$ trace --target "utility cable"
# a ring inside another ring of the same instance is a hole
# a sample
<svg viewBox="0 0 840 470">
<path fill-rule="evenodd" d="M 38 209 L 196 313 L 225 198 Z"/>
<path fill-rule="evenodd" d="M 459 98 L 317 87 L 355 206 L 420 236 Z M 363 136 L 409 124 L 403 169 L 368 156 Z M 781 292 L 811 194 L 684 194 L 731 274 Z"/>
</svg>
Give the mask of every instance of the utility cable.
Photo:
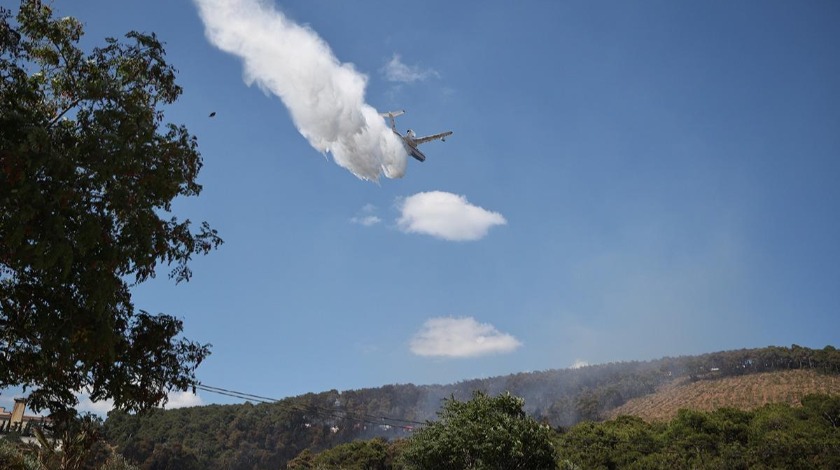
<svg viewBox="0 0 840 470">
<path fill-rule="evenodd" d="M 304 405 L 310 408 L 321 410 L 328 413 L 333 413 L 337 412 L 344 413 L 349 413 L 373 419 L 378 419 L 396 422 L 421 425 L 427 424 L 425 422 L 375 415 L 366 413 L 350 412 L 326 408 L 315 405 Z M 201 384 L 206 389 L 213 389 L 205 391 L 218 392 L 235 393 L 241 398 L 267 401 L 270 402 L 280 402 L 281 400 L 242 392 L 237 392 L 212 386 Z"/>
<path fill-rule="evenodd" d="M 408 430 L 413 429 L 413 426 L 406 426 L 384 422 L 381 420 L 387 420 L 394 421 L 398 418 L 378 417 L 381 421 L 375 421 L 371 419 L 372 415 L 365 415 L 348 411 L 329 409 L 312 405 L 302 405 L 286 402 L 282 400 L 273 399 L 257 398 L 249 394 L 242 394 L 230 393 L 230 391 L 216 390 L 197 386 L 196 388 L 206 391 L 251 401 L 255 401 L 263 403 L 278 404 L 286 405 L 288 408 L 325 418 L 340 419 L 346 419 L 373 425 L 377 425 L 386 424 L 390 426 L 402 428 Z"/>
<path fill-rule="evenodd" d="M 290 408 L 305 412 L 309 412 L 323 417 L 348 419 L 374 425 L 380 425 L 385 424 L 394 427 L 401 428 L 407 430 L 413 430 L 413 425 L 425 425 L 425 422 L 355 412 L 322 407 L 315 405 L 303 405 L 291 403 L 284 400 L 231 390 L 204 384 L 196 384 L 195 388 L 208 392 L 261 403 L 284 404 Z M 406 424 L 393 424 L 391 423 L 408 423 Z"/>
<path fill-rule="evenodd" d="M 309 404 L 310 405 L 302 405 L 287 403 L 291 408 L 295 408 L 301 411 L 309 412 L 318 415 L 333 418 L 344 418 L 376 425 L 381 424 L 385 421 L 406 423 L 418 425 L 423 425 L 427 423 L 417 421 L 374 415 L 343 410 L 332 409 Z M 229 396 L 234 395 L 238 398 L 257 401 L 265 403 L 282 403 L 285 401 L 272 398 L 210 386 L 204 385 L 205 391 L 225 394 Z M 412 426 L 403 426 L 396 424 L 383 423 L 407 429 L 412 429 Z"/>
</svg>

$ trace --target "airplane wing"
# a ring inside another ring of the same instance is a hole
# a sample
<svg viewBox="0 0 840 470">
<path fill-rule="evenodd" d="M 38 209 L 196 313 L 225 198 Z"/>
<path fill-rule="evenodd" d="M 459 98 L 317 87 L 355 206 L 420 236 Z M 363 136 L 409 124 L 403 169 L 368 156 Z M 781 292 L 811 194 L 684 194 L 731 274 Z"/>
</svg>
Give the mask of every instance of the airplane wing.
<svg viewBox="0 0 840 470">
<path fill-rule="evenodd" d="M 417 145 L 425 143 L 430 141 L 437 140 L 441 140 L 445 141 L 445 138 L 454 133 L 451 131 L 441 133 L 432 135 L 413 139 L 413 142 Z"/>
</svg>

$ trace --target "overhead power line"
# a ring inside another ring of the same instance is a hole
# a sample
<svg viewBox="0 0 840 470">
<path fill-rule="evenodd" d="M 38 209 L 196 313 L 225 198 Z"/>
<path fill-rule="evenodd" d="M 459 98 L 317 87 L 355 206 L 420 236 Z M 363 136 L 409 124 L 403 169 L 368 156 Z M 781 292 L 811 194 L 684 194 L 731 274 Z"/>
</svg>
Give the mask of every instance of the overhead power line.
<svg viewBox="0 0 840 470">
<path fill-rule="evenodd" d="M 195 388 L 209 392 L 262 403 L 285 404 L 287 407 L 301 411 L 332 418 L 343 418 L 375 425 L 386 424 L 396 427 L 407 429 L 414 429 L 410 426 L 397 424 L 394 423 L 405 423 L 417 425 L 424 425 L 424 422 L 389 417 L 322 407 L 315 405 L 307 405 L 297 404 L 284 400 L 221 388 L 208 385 L 200 384 Z"/>
<path fill-rule="evenodd" d="M 425 425 L 425 422 L 356 412 L 307 404 L 299 404 L 293 403 L 287 399 L 279 399 L 242 392 L 204 384 L 196 384 L 196 389 L 208 392 L 261 403 L 279 404 L 295 410 L 309 413 L 324 417 L 350 420 L 375 425 L 387 425 L 412 431 L 415 425 Z"/>
</svg>

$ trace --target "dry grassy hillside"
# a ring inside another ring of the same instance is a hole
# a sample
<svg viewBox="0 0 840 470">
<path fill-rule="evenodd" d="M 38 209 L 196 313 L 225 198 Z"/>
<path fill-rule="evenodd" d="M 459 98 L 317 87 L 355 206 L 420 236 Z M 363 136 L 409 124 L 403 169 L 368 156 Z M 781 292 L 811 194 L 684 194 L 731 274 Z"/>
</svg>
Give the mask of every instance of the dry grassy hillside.
<svg viewBox="0 0 840 470">
<path fill-rule="evenodd" d="M 680 408 L 709 411 L 722 407 L 732 407 L 747 410 L 753 409 L 768 403 L 782 402 L 797 406 L 802 397 L 811 393 L 822 393 L 840 396 L 840 376 L 819 374 L 811 370 L 790 370 L 721 378 L 705 378 L 695 382 L 682 378 L 660 388 L 656 393 L 631 400 L 619 407 L 611 410 L 607 418 L 611 419 L 621 415 L 630 415 L 637 416 L 647 421 L 663 421 L 672 419 Z"/>
</svg>

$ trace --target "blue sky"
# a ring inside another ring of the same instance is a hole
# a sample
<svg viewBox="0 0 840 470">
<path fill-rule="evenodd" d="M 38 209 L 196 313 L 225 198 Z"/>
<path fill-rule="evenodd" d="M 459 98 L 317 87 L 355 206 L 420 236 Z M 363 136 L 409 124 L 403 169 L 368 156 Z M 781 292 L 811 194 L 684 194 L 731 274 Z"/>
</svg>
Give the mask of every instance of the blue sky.
<svg viewBox="0 0 840 470">
<path fill-rule="evenodd" d="M 186 337 L 213 344 L 213 353 L 197 372 L 205 384 L 274 397 L 402 383 L 428 384 L 590 363 L 654 358 L 769 345 L 836 346 L 840 319 L 840 185 L 840 4 L 831 1 L 645 2 L 367 2 L 294 1 L 264 3 L 323 39 L 339 62 L 366 76 L 364 103 L 379 111 L 406 109 L 396 125 L 426 134 L 453 129 L 452 138 L 422 146 L 428 161 L 407 160 L 404 177 L 364 181 L 322 154 L 302 136 L 282 99 L 243 71 L 243 59 L 211 44 L 196 3 L 185 1 L 55 1 L 55 11 L 84 21 L 87 47 L 134 29 L 159 34 L 184 88 L 183 98 L 166 112 L 169 121 L 185 124 L 198 138 L 204 161 L 201 197 L 177 201 L 176 215 L 210 222 L 227 242 L 217 251 L 193 263 L 194 280 L 175 286 L 164 274 L 135 290 L 136 307 L 183 317 Z M 306 73 L 307 61 L 291 63 L 270 55 L 279 44 L 267 36 L 253 59 L 283 89 L 287 74 Z M 201 403 L 228 402 L 228 398 L 200 393 Z M 206 0 L 210 12 L 226 2 Z"/>
</svg>

